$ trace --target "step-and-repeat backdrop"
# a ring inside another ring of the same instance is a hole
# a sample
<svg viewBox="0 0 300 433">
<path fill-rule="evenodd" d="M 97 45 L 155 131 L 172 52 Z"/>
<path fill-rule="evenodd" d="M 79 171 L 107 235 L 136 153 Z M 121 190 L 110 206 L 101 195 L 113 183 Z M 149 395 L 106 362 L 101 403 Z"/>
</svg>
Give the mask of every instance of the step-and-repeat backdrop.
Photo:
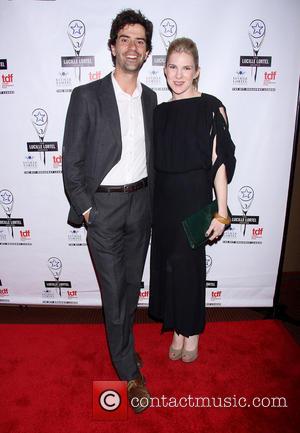
<svg viewBox="0 0 300 433">
<path fill-rule="evenodd" d="M 0 302 L 4 304 L 101 305 L 101 300 L 97 282 L 86 243 L 86 228 L 75 229 L 67 225 L 68 204 L 64 194 L 61 170 L 64 122 L 72 88 L 104 77 L 112 68 L 107 42 L 112 20 L 122 8 L 140 9 L 154 24 L 153 51 L 140 73 L 141 80 L 156 91 L 160 102 L 170 99 L 163 72 L 166 49 L 175 37 L 188 36 L 196 41 L 199 49 L 201 68 L 200 89 L 221 99 L 227 109 L 238 162 L 234 179 L 229 188 L 229 204 L 233 217 L 232 224 L 219 243 L 207 248 L 207 306 L 271 306 L 276 282 L 284 227 L 295 123 L 300 60 L 299 51 L 300 29 L 299 25 L 300 5 L 299 0 L 254 0 L 244 3 L 237 0 L 194 0 L 184 3 L 178 0 L 153 1 L 61 0 L 54 1 L 14 0 L 0 0 L 0 109 L 1 131 L 0 184 Z M 146 263 L 139 305 L 147 305 L 149 292 L 149 256 Z M 189 286 L 183 288 L 188 296 Z"/>
</svg>

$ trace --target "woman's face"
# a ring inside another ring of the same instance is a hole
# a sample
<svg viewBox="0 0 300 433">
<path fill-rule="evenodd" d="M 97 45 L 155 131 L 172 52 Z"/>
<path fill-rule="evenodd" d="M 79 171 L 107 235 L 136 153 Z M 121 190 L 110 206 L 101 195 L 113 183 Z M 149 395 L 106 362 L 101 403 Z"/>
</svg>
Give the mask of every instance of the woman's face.
<svg viewBox="0 0 300 433">
<path fill-rule="evenodd" d="M 192 54 L 184 52 L 173 52 L 169 57 L 167 64 L 164 70 L 168 84 L 172 91 L 174 99 L 181 99 L 195 96 L 197 92 L 193 85 L 193 81 L 199 74 L 199 67 L 196 71 L 195 63 Z"/>
</svg>

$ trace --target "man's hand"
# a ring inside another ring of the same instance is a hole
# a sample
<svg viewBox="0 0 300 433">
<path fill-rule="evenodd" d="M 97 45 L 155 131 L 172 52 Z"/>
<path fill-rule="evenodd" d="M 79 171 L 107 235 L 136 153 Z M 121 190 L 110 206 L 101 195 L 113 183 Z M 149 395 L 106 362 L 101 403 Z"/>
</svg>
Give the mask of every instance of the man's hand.
<svg viewBox="0 0 300 433">
<path fill-rule="evenodd" d="M 83 215 L 86 223 L 88 224 L 90 214 L 90 210 L 89 210 Z"/>
</svg>

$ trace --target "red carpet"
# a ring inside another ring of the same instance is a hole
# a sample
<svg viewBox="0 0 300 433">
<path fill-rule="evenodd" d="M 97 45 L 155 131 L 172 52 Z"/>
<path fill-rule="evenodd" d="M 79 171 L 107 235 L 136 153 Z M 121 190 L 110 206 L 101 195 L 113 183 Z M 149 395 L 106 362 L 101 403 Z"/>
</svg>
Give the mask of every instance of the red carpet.
<svg viewBox="0 0 300 433">
<path fill-rule="evenodd" d="M 300 424 L 299 407 L 299 348 L 279 322 L 273 321 L 240 322 L 208 323 L 200 344 L 200 358 L 192 364 L 168 361 L 167 354 L 171 333 L 160 335 L 160 325 L 141 324 L 135 326 L 137 348 L 143 358 L 145 366 L 143 370 L 152 396 L 179 397 L 209 397 L 211 407 L 161 408 L 153 407 L 138 416 L 129 409 L 127 421 L 106 422 L 94 420 L 92 416 L 92 382 L 96 380 L 117 380 L 109 361 L 103 325 L 0 325 L 0 385 L 1 394 L 0 411 L 0 433 L 125 433 L 155 432 L 164 433 L 207 432 L 238 433 L 256 432 L 289 433 L 297 431 Z M 271 404 L 271 397 L 285 397 L 287 407 L 264 407 L 251 407 L 252 397 L 269 398 L 263 401 L 265 405 Z M 216 405 L 225 404 L 224 397 L 231 397 L 230 404 L 242 397 L 247 398 L 248 407 L 213 407 L 213 396 Z"/>
</svg>

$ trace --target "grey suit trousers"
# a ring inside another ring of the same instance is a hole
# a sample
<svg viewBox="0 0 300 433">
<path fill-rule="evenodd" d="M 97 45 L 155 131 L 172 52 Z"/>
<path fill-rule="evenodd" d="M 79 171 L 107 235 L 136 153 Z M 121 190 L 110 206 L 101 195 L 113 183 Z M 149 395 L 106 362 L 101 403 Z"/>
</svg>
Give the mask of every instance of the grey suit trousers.
<svg viewBox="0 0 300 433">
<path fill-rule="evenodd" d="M 129 193 L 121 192 L 105 192 L 95 193 L 87 231 L 87 240 L 100 287 L 105 320 L 107 338 L 113 364 L 121 380 L 130 380 L 136 378 L 139 373 L 136 362 L 133 333 L 134 314 L 137 306 L 145 260 L 149 243 L 151 222 L 149 193 L 148 186 L 137 191 Z"/>
</svg>

